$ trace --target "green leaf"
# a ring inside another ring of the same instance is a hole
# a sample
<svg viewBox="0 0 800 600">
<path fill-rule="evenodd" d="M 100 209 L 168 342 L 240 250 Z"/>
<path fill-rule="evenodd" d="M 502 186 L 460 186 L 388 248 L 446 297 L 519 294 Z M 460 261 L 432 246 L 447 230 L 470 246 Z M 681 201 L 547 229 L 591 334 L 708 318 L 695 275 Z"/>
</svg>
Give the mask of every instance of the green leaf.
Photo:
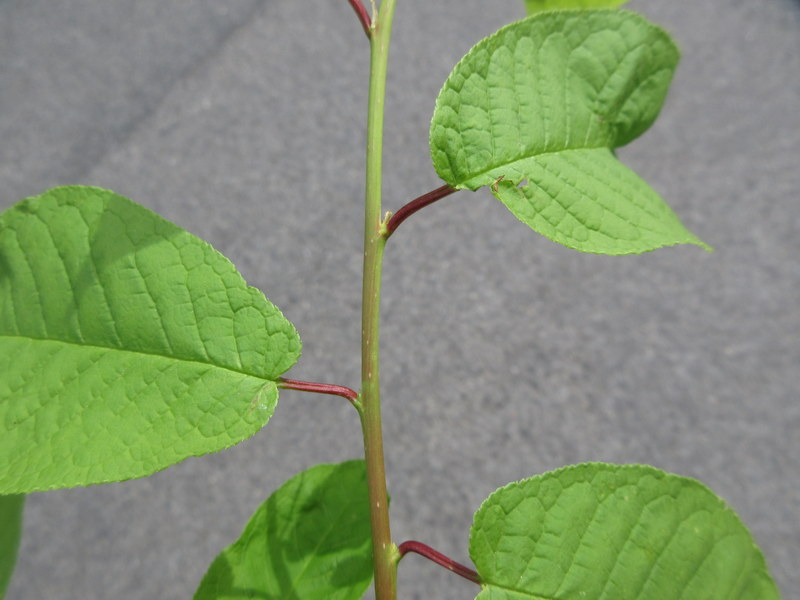
<svg viewBox="0 0 800 600">
<path fill-rule="evenodd" d="M 528 14 L 532 14 L 545 11 L 567 9 L 587 9 L 610 8 L 616 8 L 626 3 L 629 0 L 524 0 Z"/>
<path fill-rule="evenodd" d="M 283 484 L 254 514 L 237 541 L 222 552 L 211 565 L 195 595 L 195 600 L 214 600 L 250 598 L 294 600 L 356 600 L 362 596 L 371 582 L 373 572 L 370 517 L 365 462 L 357 460 L 336 464 L 317 465 L 303 472 Z"/>
<path fill-rule="evenodd" d="M 474 190 L 486 185 L 522 221 L 551 240 L 581 251 L 608 254 L 638 253 L 669 245 L 685 243 L 708 247 L 685 228 L 664 201 L 635 173 L 617 161 L 612 149 L 627 144 L 646 130 L 659 113 L 680 54 L 667 34 L 638 15 L 621 10 L 543 12 L 508 26 L 478 43 L 456 66 L 439 93 L 432 121 L 430 143 L 433 162 L 438 175 L 451 187 Z"/>
<path fill-rule="evenodd" d="M 123 480 L 147 475 L 189 457 L 219 451 L 255 434 L 271 417 L 277 400 L 276 379 L 298 359 L 301 344 L 294 328 L 260 291 L 247 286 L 230 262 L 203 241 L 139 205 L 110 191 L 86 187 L 62 187 L 23 201 L 0 215 L 0 493 L 18 493 Z"/>
<path fill-rule="evenodd" d="M 25 495 L 12 495 L 10 496 L 0 496 L 0 600 L 4 597 L 12 576 L 22 532 L 22 520 Z"/>
<path fill-rule="evenodd" d="M 479 600 L 561 599 L 565 600 L 778 600 L 779 593 L 766 568 L 764 557 L 735 513 L 699 481 L 670 474 L 649 466 L 585 463 L 536 476 L 504 487 L 491 494 L 475 515 L 470 538 L 470 553 L 483 583 Z"/>
</svg>

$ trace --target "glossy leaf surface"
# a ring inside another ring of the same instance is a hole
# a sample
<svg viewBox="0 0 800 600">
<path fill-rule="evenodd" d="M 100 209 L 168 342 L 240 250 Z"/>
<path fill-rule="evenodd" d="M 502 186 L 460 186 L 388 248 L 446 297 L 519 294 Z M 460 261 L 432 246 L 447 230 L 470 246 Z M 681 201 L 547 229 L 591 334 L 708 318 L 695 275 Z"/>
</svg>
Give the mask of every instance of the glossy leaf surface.
<svg viewBox="0 0 800 600">
<path fill-rule="evenodd" d="M 23 511 L 25 495 L 12 495 L 10 496 L 0 496 L 0 600 L 4 598 L 6 591 L 11 579 L 16 561 L 17 553 L 21 537 Z"/>
<path fill-rule="evenodd" d="M 195 596 L 195 600 L 231 600 L 245 598 L 311 600 L 356 600 L 362 596 L 371 582 L 373 570 L 369 508 L 365 464 L 359 460 L 334 465 L 326 464 L 313 467 L 288 480 L 256 511 L 239 539 L 220 554 L 210 567 Z"/>
<path fill-rule="evenodd" d="M 449 186 L 474 190 L 486 185 L 520 220 L 552 240 L 580 251 L 610 254 L 638 253 L 673 244 L 704 244 L 682 225 L 666 203 L 636 174 L 617 160 L 612 150 L 633 140 L 647 129 L 659 113 L 680 54 L 667 34 L 638 15 L 619 10 L 547 11 L 508 26 L 474 46 L 455 68 L 439 93 L 432 121 L 430 142 L 434 168 Z"/>
<path fill-rule="evenodd" d="M 478 600 L 554 599 L 565 600 L 734 600 L 778 600 L 779 594 L 765 567 L 764 558 L 739 518 L 726 504 L 701 483 L 647 466 L 586 463 L 540 475 L 500 488 L 486 500 L 476 514 L 470 536 L 470 554 L 483 583 Z"/>
<path fill-rule="evenodd" d="M 615 8 L 624 4 L 629 0 L 525 0 L 525 4 L 528 14 L 532 14 L 550 10 L 573 9 Z"/>
<path fill-rule="evenodd" d="M 0 215 L 0 493 L 16 493 L 122 480 L 147 475 L 189 457 L 217 451 L 249 437 L 264 425 L 273 413 L 277 398 L 276 379 L 298 359 L 301 344 L 294 328 L 261 292 L 247 285 L 230 262 L 205 242 L 128 199 L 99 188 L 63 187 L 23 201 Z"/>
</svg>

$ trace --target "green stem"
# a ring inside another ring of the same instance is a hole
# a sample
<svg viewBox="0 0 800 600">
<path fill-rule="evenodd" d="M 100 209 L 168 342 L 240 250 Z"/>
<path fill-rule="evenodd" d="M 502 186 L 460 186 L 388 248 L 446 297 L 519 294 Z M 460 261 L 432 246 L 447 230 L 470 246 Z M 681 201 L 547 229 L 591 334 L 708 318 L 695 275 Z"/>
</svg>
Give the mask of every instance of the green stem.
<svg viewBox="0 0 800 600">
<path fill-rule="evenodd" d="M 371 61 L 368 109 L 367 150 L 362 307 L 362 405 L 361 418 L 364 440 L 371 518 L 375 587 L 375 600 L 396 600 L 395 566 L 399 556 L 391 538 L 383 447 L 380 402 L 379 349 L 380 295 L 382 259 L 386 239 L 382 227 L 381 214 L 382 149 L 385 92 L 389 45 L 396 0 L 383 0 L 378 14 L 373 17 L 371 41 Z"/>
</svg>

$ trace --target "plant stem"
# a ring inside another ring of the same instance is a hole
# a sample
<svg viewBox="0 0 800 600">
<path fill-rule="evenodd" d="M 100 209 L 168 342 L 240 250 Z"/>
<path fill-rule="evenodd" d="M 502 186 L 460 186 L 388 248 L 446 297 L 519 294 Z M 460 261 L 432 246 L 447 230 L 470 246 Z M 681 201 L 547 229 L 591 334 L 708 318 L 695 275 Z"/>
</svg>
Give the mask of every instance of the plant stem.
<svg viewBox="0 0 800 600">
<path fill-rule="evenodd" d="M 477 572 L 462 564 L 455 561 L 427 545 L 417 541 L 410 540 L 402 543 L 398 548 L 401 557 L 410 552 L 416 553 L 428 559 L 462 577 L 480 585 L 480 579 Z"/>
<path fill-rule="evenodd" d="M 362 403 L 361 420 L 364 440 L 372 530 L 375 591 L 376 600 L 396 600 L 395 564 L 398 558 L 397 550 L 391 540 L 383 446 L 380 401 L 379 351 L 380 294 L 382 259 L 385 241 L 381 226 L 382 145 L 386 78 L 390 37 L 396 0 L 383 0 L 378 13 L 374 16 L 370 41 L 371 53 L 367 135 L 363 284 L 362 295 Z"/>
<path fill-rule="evenodd" d="M 405 205 L 395 213 L 391 217 L 386 224 L 386 235 L 387 239 L 396 230 L 399 225 L 414 213 L 431 204 L 459 190 L 446 184 L 413 200 Z"/>
</svg>

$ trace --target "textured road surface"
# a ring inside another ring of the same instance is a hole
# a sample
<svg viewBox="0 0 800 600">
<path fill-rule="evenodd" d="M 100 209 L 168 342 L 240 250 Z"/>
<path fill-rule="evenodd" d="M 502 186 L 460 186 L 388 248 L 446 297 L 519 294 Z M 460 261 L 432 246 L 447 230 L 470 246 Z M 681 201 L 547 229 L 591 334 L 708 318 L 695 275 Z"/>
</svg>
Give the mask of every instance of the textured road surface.
<svg viewBox="0 0 800 600">
<path fill-rule="evenodd" d="M 717 249 L 713 255 L 688 246 L 625 259 L 582 255 L 551 243 L 528 230 L 486 192 L 453 195 L 407 222 L 392 239 L 387 254 L 383 337 L 385 428 L 395 538 L 418 538 L 465 562 L 471 514 L 490 491 L 506 482 L 580 460 L 643 462 L 702 479 L 731 503 L 753 530 L 787 599 L 800 597 L 800 392 L 800 168 L 800 3 L 795 0 L 705 0 L 701 2 L 634 1 L 630 4 L 673 32 L 685 56 L 660 121 L 621 155 L 664 195 L 689 227 Z M 0 0 L 0 208 L 59 183 L 104 185 L 151 207 L 217 246 L 298 325 L 306 350 L 292 376 L 357 386 L 363 115 L 366 101 L 367 43 L 345 0 L 181 0 Z M 361 436 L 355 414 L 345 401 L 285 391 L 274 420 L 255 438 L 219 455 L 187 461 L 145 480 L 30 496 L 20 560 L 8 599 L 188 599 L 214 555 L 237 536 L 252 511 L 282 480 L 315 463 L 358 457 Z M 387 106 L 385 206 L 389 210 L 438 185 L 427 155 L 427 127 L 436 93 L 456 60 L 478 39 L 522 15 L 520 0 L 402 0 L 398 4 Z M 401 598 L 473 598 L 475 586 L 412 556 L 400 568 Z"/>
</svg>

